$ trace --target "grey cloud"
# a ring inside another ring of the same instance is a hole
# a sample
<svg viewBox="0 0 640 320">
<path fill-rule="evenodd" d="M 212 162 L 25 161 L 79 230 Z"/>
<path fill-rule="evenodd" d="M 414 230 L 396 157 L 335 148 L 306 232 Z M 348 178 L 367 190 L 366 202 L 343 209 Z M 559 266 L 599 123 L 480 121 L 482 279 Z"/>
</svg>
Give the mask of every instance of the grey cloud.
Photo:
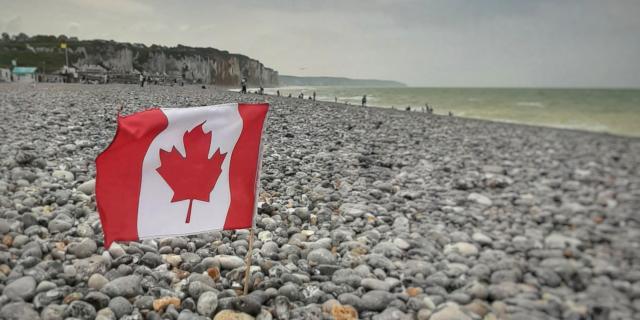
<svg viewBox="0 0 640 320">
<path fill-rule="evenodd" d="M 7 22 L 6 26 L 6 30 L 7 32 L 16 33 L 21 32 L 23 28 L 22 27 L 22 20 L 21 16 L 17 16 L 12 18 Z"/>
<path fill-rule="evenodd" d="M 78 33 L 80 28 L 80 24 L 75 22 L 70 22 L 68 28 L 68 35 L 71 36 L 77 36 Z"/>
</svg>

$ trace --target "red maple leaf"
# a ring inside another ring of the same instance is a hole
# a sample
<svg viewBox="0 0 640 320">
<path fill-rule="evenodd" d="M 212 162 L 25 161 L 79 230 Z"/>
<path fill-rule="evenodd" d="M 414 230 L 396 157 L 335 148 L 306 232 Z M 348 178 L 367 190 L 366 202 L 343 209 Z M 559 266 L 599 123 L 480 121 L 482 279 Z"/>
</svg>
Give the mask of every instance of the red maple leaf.
<svg viewBox="0 0 640 320">
<path fill-rule="evenodd" d="M 212 132 L 205 133 L 202 127 L 203 123 L 184 133 L 183 140 L 186 155 L 184 157 L 174 146 L 170 152 L 160 149 L 160 156 L 161 166 L 156 169 L 157 171 L 171 188 L 174 193 L 171 202 L 189 200 L 189 205 L 185 224 L 190 222 L 191 211 L 193 200 L 197 200 L 208 202 L 210 194 L 217 181 L 222 170 L 221 167 L 227 153 L 221 154 L 218 148 L 211 158 L 208 157 L 212 138 Z"/>
</svg>

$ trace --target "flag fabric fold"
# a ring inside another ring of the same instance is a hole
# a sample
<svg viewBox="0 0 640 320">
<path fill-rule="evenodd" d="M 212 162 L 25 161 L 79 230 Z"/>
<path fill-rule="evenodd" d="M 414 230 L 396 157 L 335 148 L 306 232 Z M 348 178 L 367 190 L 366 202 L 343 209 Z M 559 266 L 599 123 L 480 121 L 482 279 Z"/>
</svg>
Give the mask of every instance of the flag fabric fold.
<svg viewBox="0 0 640 320">
<path fill-rule="evenodd" d="M 113 142 L 96 158 L 96 199 L 104 234 L 105 247 L 109 247 L 113 241 L 132 241 L 141 239 L 195 234 L 209 231 L 248 228 L 252 226 L 256 203 L 263 128 L 269 106 L 265 104 L 226 104 L 222 105 L 188 108 L 157 108 L 118 118 L 118 127 Z"/>
</svg>

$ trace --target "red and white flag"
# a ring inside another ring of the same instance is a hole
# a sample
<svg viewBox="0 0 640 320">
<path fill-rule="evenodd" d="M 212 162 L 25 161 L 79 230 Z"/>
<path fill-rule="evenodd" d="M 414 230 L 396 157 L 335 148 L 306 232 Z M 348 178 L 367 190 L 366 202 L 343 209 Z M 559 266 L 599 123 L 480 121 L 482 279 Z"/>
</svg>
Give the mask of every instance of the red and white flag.
<svg viewBox="0 0 640 320">
<path fill-rule="evenodd" d="M 118 118 L 118 127 L 114 141 L 96 158 L 96 199 L 104 233 L 105 247 L 109 247 L 113 241 L 128 241 L 157 237 L 186 235 L 215 230 L 248 228 L 252 226 L 256 203 L 258 178 L 261 155 L 261 136 L 269 104 L 226 104 L 222 105 L 188 108 L 157 108 Z"/>
</svg>

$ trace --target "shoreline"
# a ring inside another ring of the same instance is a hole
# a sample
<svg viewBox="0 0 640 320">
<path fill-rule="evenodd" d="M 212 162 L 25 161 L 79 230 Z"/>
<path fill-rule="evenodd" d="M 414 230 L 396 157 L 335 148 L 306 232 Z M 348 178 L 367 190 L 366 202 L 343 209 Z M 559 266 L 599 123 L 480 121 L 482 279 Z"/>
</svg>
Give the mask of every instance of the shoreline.
<svg viewBox="0 0 640 320">
<path fill-rule="evenodd" d="M 597 130 L 592 130 L 576 127 L 557 125 L 559 126 L 523 122 L 519 122 L 514 120 L 504 119 L 496 119 L 476 117 L 459 116 L 454 114 L 453 117 L 461 119 L 483 121 L 499 124 L 507 124 L 524 126 L 543 129 L 547 129 L 564 130 L 573 132 L 577 132 L 589 134 L 595 134 L 621 138 L 636 139 L 640 139 L 640 135 L 629 135 Z M 430 115 L 420 111 L 408 111 L 397 108 L 393 109 L 393 107 L 373 105 L 366 105 L 368 106 L 363 108 L 372 108 L 386 110 L 392 110 L 400 112 L 410 112 L 427 116 L 435 116 L 448 117 L 448 115 L 444 113 L 436 112 Z M 342 103 L 340 102 L 336 103 L 332 101 L 318 100 L 315 102 L 338 106 L 362 108 L 360 105 Z M 282 96 L 279 97 L 274 94 L 264 94 L 264 96 L 281 99 L 286 99 L 303 100 L 296 97 L 292 97 L 290 98 Z M 223 88 L 222 90 L 239 94 L 235 88 Z M 262 95 L 251 93 L 246 93 L 249 95 L 261 96 Z"/>
<path fill-rule="evenodd" d="M 587 131 L 602 132 L 618 135 L 640 137 L 640 132 L 633 123 L 635 119 L 639 120 L 637 107 L 631 101 L 640 98 L 640 90 L 628 89 L 555 89 L 511 88 L 365 88 L 339 87 L 295 87 L 293 88 L 280 88 L 284 94 L 302 92 L 309 93 L 317 90 L 320 99 L 331 103 L 335 94 L 343 103 L 345 99 L 353 104 L 360 105 L 358 96 L 367 93 L 370 98 L 369 105 L 387 108 L 400 105 L 402 110 L 409 104 L 417 113 L 427 100 L 438 114 L 446 114 L 450 111 L 460 117 L 545 126 L 557 128 L 567 128 Z M 620 112 L 620 116 L 612 117 L 611 113 Z M 266 92 L 275 95 L 275 88 Z"/>
</svg>

